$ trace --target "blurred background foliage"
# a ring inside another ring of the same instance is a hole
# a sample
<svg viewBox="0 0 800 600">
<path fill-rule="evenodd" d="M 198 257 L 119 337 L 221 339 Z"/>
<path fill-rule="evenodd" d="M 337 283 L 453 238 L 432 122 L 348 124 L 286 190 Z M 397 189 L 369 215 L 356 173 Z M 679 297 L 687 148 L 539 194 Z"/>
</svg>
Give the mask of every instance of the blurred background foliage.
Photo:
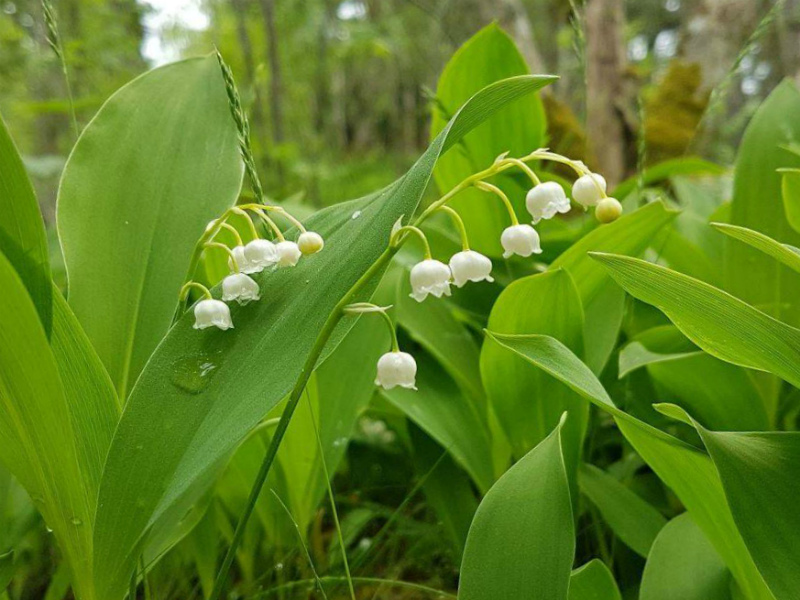
<svg viewBox="0 0 800 600">
<path fill-rule="evenodd" d="M 255 148 L 270 196 L 284 198 L 298 193 L 314 208 L 372 191 L 404 172 L 428 140 L 429 105 L 441 68 L 459 45 L 490 21 L 497 21 L 514 39 L 533 71 L 559 74 L 562 79 L 545 94 L 551 148 L 585 160 L 617 182 L 634 173 L 637 166 L 691 153 L 729 164 L 744 127 L 757 104 L 782 77 L 797 77 L 800 70 L 800 2 L 796 0 L 596 0 L 585 5 L 579 0 L 227 0 L 63 0 L 55 3 L 80 125 L 85 125 L 112 91 L 149 67 L 219 48 L 234 69 L 252 120 Z M 0 1 L 0 106 L 34 176 L 46 219 L 51 223 L 57 179 L 73 140 L 66 91 L 58 59 L 48 46 L 42 8 L 37 0 Z"/>
</svg>

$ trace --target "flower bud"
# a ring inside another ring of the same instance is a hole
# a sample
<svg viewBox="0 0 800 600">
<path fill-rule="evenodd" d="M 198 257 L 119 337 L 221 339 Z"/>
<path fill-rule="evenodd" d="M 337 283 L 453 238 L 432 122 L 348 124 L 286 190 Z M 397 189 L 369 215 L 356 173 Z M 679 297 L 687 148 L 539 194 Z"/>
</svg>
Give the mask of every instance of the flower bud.
<svg viewBox="0 0 800 600">
<path fill-rule="evenodd" d="M 618 200 L 612 197 L 605 197 L 597 205 L 595 209 L 595 215 L 598 221 L 602 223 L 610 223 L 619 218 L 623 211 L 623 207 Z"/>
<path fill-rule="evenodd" d="M 196 329 L 205 329 L 214 326 L 222 330 L 233 328 L 230 311 L 228 307 L 224 302 L 214 299 L 203 299 L 196 304 L 194 309 L 195 319 L 195 323 L 193 327 Z"/>
<path fill-rule="evenodd" d="M 257 301 L 260 297 L 260 292 L 258 284 L 246 274 L 240 272 L 228 275 L 222 282 L 223 301 L 236 301 L 240 304 L 245 304 L 250 301 Z"/>
<path fill-rule="evenodd" d="M 427 259 L 415 265 L 411 270 L 410 277 L 410 281 L 412 289 L 410 296 L 419 302 L 422 302 L 430 294 L 438 298 L 444 295 L 451 295 L 450 287 L 451 273 L 449 267 L 440 261 L 431 259 Z"/>
<path fill-rule="evenodd" d="M 477 252 L 470 250 L 466 250 L 453 255 L 450 260 L 449 265 L 455 285 L 459 287 L 463 287 L 467 281 L 477 282 L 484 281 L 492 282 L 495 280 L 491 276 L 492 263 L 489 258 Z"/>
<path fill-rule="evenodd" d="M 565 213 L 570 211 L 570 202 L 561 186 L 557 183 L 552 181 L 538 184 L 527 193 L 526 200 L 526 206 L 533 219 L 534 224 L 538 223 L 541 219 L 550 219 L 557 213 Z"/>
<path fill-rule="evenodd" d="M 501 235 L 501 243 L 504 250 L 503 257 L 508 258 L 515 254 L 524 257 L 528 257 L 532 254 L 538 254 L 542 252 L 538 233 L 531 226 L 524 224 L 507 227 Z"/>
<path fill-rule="evenodd" d="M 392 351 L 381 356 L 377 364 L 377 375 L 374 383 L 388 390 L 398 386 L 408 389 L 416 390 L 415 379 L 417 367 L 414 357 L 407 353 L 398 351 Z"/>
<path fill-rule="evenodd" d="M 289 241 L 282 241 L 275 245 L 278 256 L 278 265 L 282 267 L 291 266 L 295 266 L 302 255 L 297 243 Z"/>
<path fill-rule="evenodd" d="M 309 231 L 305 232 L 301 233 L 298 239 L 298 247 L 303 255 L 308 255 L 316 253 L 322 250 L 324 246 L 324 239 L 317 233 Z"/>
<path fill-rule="evenodd" d="M 595 206 L 601 199 L 606 191 L 607 183 L 601 174 L 593 173 L 582 176 L 575 181 L 572 188 L 572 196 L 574 200 L 585 207 Z"/>
<path fill-rule="evenodd" d="M 245 268 L 240 267 L 241 271 L 245 273 L 257 273 L 277 263 L 279 259 L 275 244 L 268 240 L 260 239 L 255 239 L 248 243 L 244 248 L 244 255 L 246 262 Z"/>
</svg>

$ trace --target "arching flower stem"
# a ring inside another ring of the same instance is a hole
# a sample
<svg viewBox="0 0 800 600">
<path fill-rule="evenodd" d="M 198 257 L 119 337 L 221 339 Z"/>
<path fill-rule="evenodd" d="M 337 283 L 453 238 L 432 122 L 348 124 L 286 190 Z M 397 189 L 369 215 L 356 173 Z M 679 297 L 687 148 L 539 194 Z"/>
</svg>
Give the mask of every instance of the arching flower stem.
<svg viewBox="0 0 800 600">
<path fill-rule="evenodd" d="M 260 218 L 273 232 L 278 241 L 284 241 L 285 239 L 281 230 L 275 222 L 264 212 L 273 208 L 267 205 L 257 204 L 248 204 L 240 206 L 241 209 L 250 210 Z"/>
<path fill-rule="evenodd" d="M 508 197 L 501 189 L 494 185 L 483 181 L 479 181 L 474 184 L 476 188 L 495 194 L 501 199 L 505 206 L 509 215 L 512 225 L 517 226 L 519 222 L 512 204 Z"/>
<path fill-rule="evenodd" d="M 207 287 L 197 282 L 189 281 L 183 285 L 179 293 L 179 297 L 182 302 L 187 296 L 190 289 L 194 288 L 199 290 L 203 295 L 204 299 L 213 299 L 212 295 Z"/>
<path fill-rule="evenodd" d="M 413 233 L 419 237 L 422 241 L 424 246 L 424 255 L 426 260 L 430 260 L 432 257 L 430 246 L 426 236 L 422 230 L 413 225 L 406 225 L 399 228 L 392 233 L 389 243 L 390 247 L 397 247 L 404 242 L 407 236 L 402 235 L 404 232 Z"/>
<path fill-rule="evenodd" d="M 534 171 L 527 164 L 521 160 L 516 158 L 506 158 L 502 161 L 510 163 L 520 168 L 524 172 L 528 175 L 534 185 L 539 185 L 541 181 Z"/>
<path fill-rule="evenodd" d="M 362 314 L 380 314 L 385 321 L 390 332 L 391 338 L 391 343 L 392 351 L 399 352 L 399 347 L 395 325 L 387 311 L 391 306 L 382 307 L 368 302 L 361 302 L 348 305 L 342 310 L 346 314 L 351 314 L 355 315 Z"/>
<path fill-rule="evenodd" d="M 467 252 L 470 248 L 469 247 L 468 237 L 465 225 L 462 218 L 458 212 L 451 207 L 443 204 L 438 210 L 447 213 L 451 218 L 457 229 L 458 229 L 462 245 L 462 250 Z"/>
<path fill-rule="evenodd" d="M 235 206 L 230 209 L 232 213 L 236 214 L 243 217 L 246 221 L 252 237 L 252 239 L 259 239 L 259 235 L 256 227 L 249 215 L 246 211 L 239 207 Z"/>
<path fill-rule="evenodd" d="M 233 252 L 229 247 L 221 243 L 215 242 L 209 242 L 204 245 L 204 248 L 217 248 L 225 251 L 228 255 L 231 261 L 235 273 L 239 273 L 240 271 L 239 265 Z"/>
<path fill-rule="evenodd" d="M 220 225 L 220 230 L 224 229 L 232 233 L 237 245 L 242 246 L 244 245 L 243 241 L 237 229 L 228 223 L 223 221 Z"/>
</svg>

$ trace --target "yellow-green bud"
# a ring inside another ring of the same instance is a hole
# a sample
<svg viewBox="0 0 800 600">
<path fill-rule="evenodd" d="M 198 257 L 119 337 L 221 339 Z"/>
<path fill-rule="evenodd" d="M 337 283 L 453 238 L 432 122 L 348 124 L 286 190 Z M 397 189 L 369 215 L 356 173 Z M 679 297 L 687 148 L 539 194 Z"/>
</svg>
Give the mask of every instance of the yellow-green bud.
<svg viewBox="0 0 800 600">
<path fill-rule="evenodd" d="M 602 223 L 611 223 L 621 216 L 623 210 L 622 206 L 618 200 L 612 197 L 607 197 L 600 200 L 597 205 L 595 211 L 595 215 L 598 221 Z"/>
<path fill-rule="evenodd" d="M 303 255 L 310 255 L 319 252 L 324 247 L 324 240 L 320 235 L 314 232 L 308 231 L 301 234 L 298 239 L 298 246 Z"/>
</svg>

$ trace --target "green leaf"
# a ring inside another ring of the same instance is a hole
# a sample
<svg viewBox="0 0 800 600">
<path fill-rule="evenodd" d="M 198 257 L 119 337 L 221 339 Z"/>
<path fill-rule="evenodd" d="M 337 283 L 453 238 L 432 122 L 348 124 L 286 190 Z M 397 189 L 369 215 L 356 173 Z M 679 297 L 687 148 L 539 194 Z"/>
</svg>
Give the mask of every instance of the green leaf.
<svg viewBox="0 0 800 600">
<path fill-rule="evenodd" d="M 92 487 L 92 466 L 80 444 L 57 364 L 34 305 L 22 282 L 5 256 L 0 254 L 0 345 L 0 440 L 0 458 L 28 492 L 53 533 L 64 555 L 72 567 L 76 596 L 85 600 L 94 598 L 91 588 L 91 562 L 86 559 L 92 554 L 92 519 L 94 514 L 95 498 Z"/>
<path fill-rule="evenodd" d="M 800 432 L 717 432 L 705 428 L 678 407 L 671 405 L 656 405 L 662 412 L 692 424 L 697 429 L 720 475 L 736 523 L 758 567 L 777 600 L 789 600 L 796 597 L 800 586 L 800 515 L 797 510 L 797 499 L 800 494 Z"/>
<path fill-rule="evenodd" d="M 280 400 L 287 396 L 332 309 L 385 250 L 392 227 L 401 216 L 410 217 L 424 193 L 438 157 L 483 120 L 512 101 L 537 90 L 552 81 L 552 77 L 516 77 L 488 87 L 469 101 L 406 175 L 382 191 L 365 198 L 328 208 L 308 219 L 307 226 L 325 237 L 326 250 L 301 261 L 296 267 L 261 273 L 255 277 L 261 288 L 262 301 L 241 307 L 231 307 L 235 330 L 193 330 L 193 315 L 187 313 L 179 320 L 154 353 L 130 395 L 106 461 L 98 504 L 95 563 L 98 589 L 102 597 L 112 599 L 122 596 L 150 527 L 190 485 L 212 470 Z M 352 324 L 352 318 L 341 324 L 328 347 L 332 350 Z"/>
<path fill-rule="evenodd" d="M 672 488 L 732 571 L 742 589 L 749 598 L 770 599 L 772 596 L 747 549 L 735 524 L 716 469 L 708 456 L 694 447 L 647 424 L 618 409 L 590 369 L 559 341 L 547 336 L 532 335 L 522 336 L 508 336 L 486 332 L 491 337 L 528 360 L 534 365 L 547 371 L 568 385 L 598 407 L 612 415 L 625 437 L 665 484 Z"/>
<path fill-rule="evenodd" d="M 787 221 L 781 197 L 781 176 L 777 169 L 784 167 L 800 167 L 800 158 L 786 151 L 782 146 L 800 138 L 800 94 L 794 84 L 788 78 L 778 85 L 761 105 L 748 126 L 742 140 L 736 162 L 730 223 L 751 229 L 794 246 L 800 246 L 800 234 L 794 232 Z M 800 306 L 797 302 L 800 292 L 800 278 L 762 254 L 740 244 L 730 243 L 726 246 L 724 266 L 725 289 L 737 297 L 755 306 L 763 307 L 772 316 L 793 325 L 800 325 Z"/>
<path fill-rule="evenodd" d="M 658 231 L 673 219 L 679 213 L 667 210 L 663 203 L 657 202 L 645 206 L 619 219 L 612 224 L 599 227 L 574 244 L 551 264 L 551 269 L 563 268 L 570 273 L 578 289 L 585 315 L 584 338 L 587 343 L 585 351 L 586 363 L 598 374 L 607 362 L 618 336 L 623 314 L 624 295 L 616 287 L 607 273 L 597 267 L 586 253 L 590 251 L 617 252 L 623 254 L 639 255 L 647 248 Z"/>
<path fill-rule="evenodd" d="M 743 227 L 721 223 L 710 223 L 713 227 L 731 237 L 741 241 L 771 257 L 793 270 L 800 273 L 800 255 L 798 250 L 792 246 L 782 244 L 771 238 L 759 232 Z"/>
<path fill-rule="evenodd" d="M 773 318 L 725 292 L 699 281 L 665 268 L 637 259 L 607 254 L 592 254 L 593 258 L 605 266 L 617 282 L 631 295 L 662 310 L 689 339 L 706 352 L 722 360 L 741 366 L 771 372 L 796 386 L 800 386 L 800 331 Z"/>
<path fill-rule="evenodd" d="M 670 325 L 665 325 L 648 329 L 636 335 L 620 350 L 618 362 L 618 378 L 623 378 L 636 369 L 646 366 L 679 359 L 696 354 L 700 352 L 678 329 Z"/>
<path fill-rule="evenodd" d="M 481 349 L 480 371 L 488 397 L 512 447 L 516 457 L 521 457 L 548 435 L 557 424 L 565 410 L 570 412 L 570 418 L 563 428 L 564 452 L 567 469 L 573 484 L 588 418 L 588 405 L 570 389 L 546 373 L 532 369 L 527 362 L 487 338 Z M 492 331 L 510 334 L 537 333 L 550 335 L 560 340 L 578 354 L 583 354 L 583 313 L 580 300 L 574 282 L 566 270 L 558 269 L 516 280 L 499 295 L 490 315 L 488 325 Z"/>
<path fill-rule="evenodd" d="M 84 131 L 66 164 L 59 191 L 57 220 L 69 282 L 69 302 L 106 367 L 120 397 L 125 398 L 144 365 L 170 325 L 177 303 L 178 292 L 186 277 L 195 244 L 209 222 L 237 200 L 243 169 L 238 153 L 236 131 L 229 113 L 224 86 L 216 58 L 211 55 L 164 66 L 142 75 L 119 90 L 103 106 Z"/>
<path fill-rule="evenodd" d="M 581 492 L 598 508 L 604 519 L 619 538 L 629 547 L 640 555 L 646 557 L 656 536 L 667 521 L 657 510 L 618 480 L 593 465 L 581 464 L 578 481 Z"/>
<path fill-rule="evenodd" d="M 498 155 L 507 151 L 513 156 L 522 156 L 545 144 L 546 122 L 542 101 L 537 96 L 528 96 L 476 128 L 462 140 L 458 147 L 441 160 L 435 170 L 435 180 L 440 191 L 444 193 L 473 173 L 490 166 Z M 431 137 L 437 135 L 445 126 L 460 105 L 483 87 L 505 78 L 527 74 L 529 70 L 522 56 L 509 36 L 494 23 L 482 29 L 465 43 L 453 56 L 443 70 L 438 83 L 431 127 Z M 462 192 L 449 204 L 461 214 L 469 233 L 471 246 L 476 250 L 493 257 L 501 256 L 500 233 L 510 224 L 507 212 L 498 199 L 475 189 L 469 189 Z M 518 214 L 525 214 L 524 197 L 527 190 L 515 179 L 507 175 L 496 177 L 496 182 L 516 205 Z"/>
<path fill-rule="evenodd" d="M 51 300 L 51 281 L 47 240 L 40 210 L 31 184 L 20 156 L 1 116 L 0 119 L 0 251 L 6 256 L 21 278 L 37 310 L 45 331 L 49 337 L 52 317 Z"/>
<path fill-rule="evenodd" d="M 479 506 L 470 529 L 462 563 L 458 600 L 495 600 L 499 598 L 518 598 L 552 600 L 566 600 L 575 545 L 570 496 L 562 450 L 559 424 L 550 435 L 505 473 L 493 486 Z"/>
<path fill-rule="evenodd" d="M 781 188 L 784 210 L 787 221 L 795 232 L 800 232 L 800 169 L 794 168 L 783 168 L 778 170 L 782 174 Z"/>
<path fill-rule="evenodd" d="M 14 551 L 10 551 L 0 555 L 0 594 L 5 591 L 9 585 L 14 574 Z"/>
<path fill-rule="evenodd" d="M 720 175 L 725 172 L 725 168 L 698 157 L 691 156 L 665 160 L 655 165 L 645 168 L 642 173 L 629 178 L 618 184 L 611 193 L 612 196 L 621 200 L 636 189 L 641 181 L 646 185 L 651 185 L 677 175 Z"/>
<path fill-rule="evenodd" d="M 731 575 L 716 550 L 693 520 L 689 513 L 683 513 L 669 522 L 658 535 L 647 560 L 641 582 L 640 600 L 731 600 Z"/>
<path fill-rule="evenodd" d="M 600 560 L 594 559 L 572 572 L 569 584 L 568 600 L 623 600 L 610 569 Z"/>
</svg>

